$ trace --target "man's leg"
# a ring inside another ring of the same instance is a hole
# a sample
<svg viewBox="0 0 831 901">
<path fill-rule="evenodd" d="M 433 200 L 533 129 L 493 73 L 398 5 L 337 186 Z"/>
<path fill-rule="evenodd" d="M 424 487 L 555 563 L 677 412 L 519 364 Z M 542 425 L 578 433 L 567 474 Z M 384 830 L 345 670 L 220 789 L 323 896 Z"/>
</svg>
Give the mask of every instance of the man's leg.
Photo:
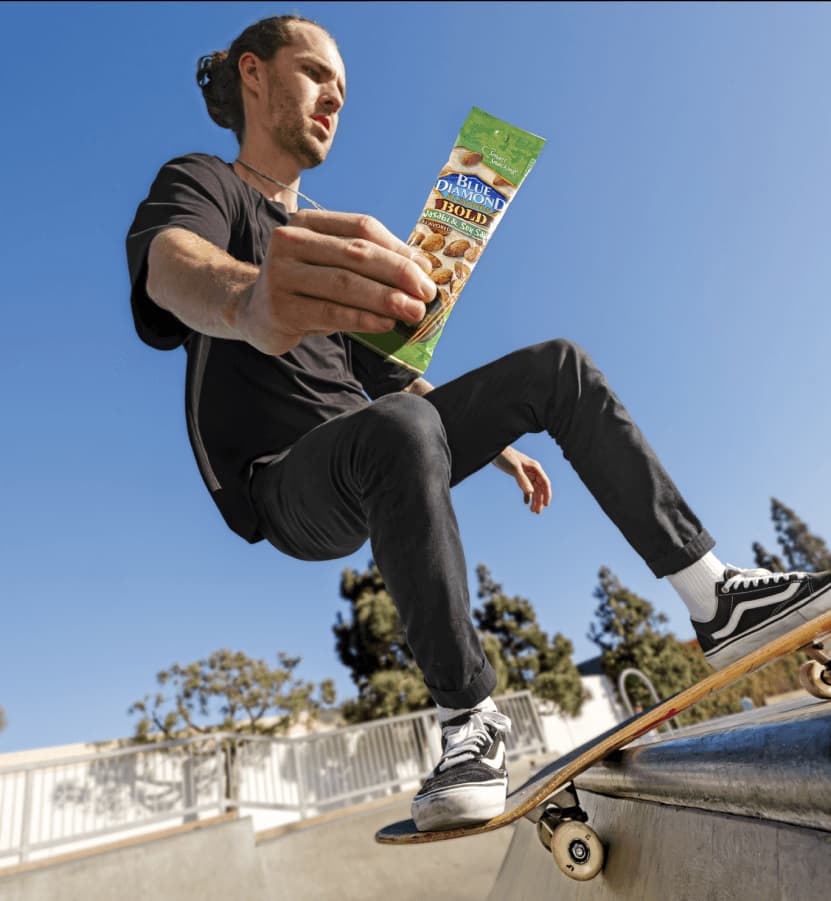
<svg viewBox="0 0 831 901">
<path fill-rule="evenodd" d="M 370 537 L 372 553 L 399 612 L 406 638 L 436 704 L 452 708 L 470 708 L 491 693 L 496 677 L 486 659 L 470 617 L 466 564 L 449 492 L 451 464 L 444 428 L 435 408 L 418 397 L 399 392 L 323 424 L 302 437 L 287 454 L 256 471 L 252 480 L 252 495 L 265 537 L 282 551 L 297 558 L 312 560 L 333 559 L 353 553 Z"/>
<path fill-rule="evenodd" d="M 398 610 L 408 643 L 438 706 L 445 750 L 435 772 L 413 799 L 412 814 L 420 830 L 486 819 L 504 810 L 507 782 L 503 733 L 511 727 L 508 718 L 498 712 L 489 697 L 496 680 L 471 622 L 465 560 L 450 497 L 451 462 L 445 432 L 436 408 L 419 397 L 399 392 L 325 423 L 304 436 L 287 454 L 254 473 L 252 493 L 264 536 L 286 553 L 305 559 L 327 559 L 353 553 L 370 537 L 374 557 Z"/>
<path fill-rule="evenodd" d="M 611 520 L 658 577 L 667 576 L 689 610 L 699 643 L 712 666 L 722 667 L 831 608 L 831 573 L 771 573 L 765 570 L 728 568 L 711 552 L 715 542 L 702 527 L 635 424 L 585 352 L 569 342 L 556 340 L 515 352 L 426 394 L 442 415 L 453 460 L 452 485 L 479 468 L 525 432 L 548 431 Z"/>
<path fill-rule="evenodd" d="M 666 576 L 699 559 L 715 544 L 694 515 L 643 436 L 588 355 L 570 341 L 554 340 L 520 350 L 471 372 L 430 392 L 424 397 L 438 409 L 445 427 L 452 458 L 451 484 L 455 484 L 483 466 L 525 433 L 546 431 L 557 442 L 565 456 L 607 515 L 657 576 Z"/>
</svg>

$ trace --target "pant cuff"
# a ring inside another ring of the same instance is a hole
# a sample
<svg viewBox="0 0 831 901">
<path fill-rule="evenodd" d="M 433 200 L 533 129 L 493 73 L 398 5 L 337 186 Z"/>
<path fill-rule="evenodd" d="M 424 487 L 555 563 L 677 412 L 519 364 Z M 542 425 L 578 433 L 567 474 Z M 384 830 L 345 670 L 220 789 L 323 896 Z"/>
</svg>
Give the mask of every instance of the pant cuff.
<svg viewBox="0 0 831 901">
<path fill-rule="evenodd" d="M 657 559 L 646 562 L 656 577 L 661 578 L 674 574 L 694 563 L 701 558 L 715 546 L 715 541 L 706 530 L 702 530 L 696 537 L 683 547 L 674 549 L 671 553 Z"/>
<path fill-rule="evenodd" d="M 425 680 L 428 689 L 435 703 L 440 706 L 459 709 L 464 708 L 471 708 L 493 693 L 497 680 L 495 672 L 486 658 L 485 658 L 481 671 L 467 687 L 458 691 L 447 691 L 430 686 Z"/>
</svg>

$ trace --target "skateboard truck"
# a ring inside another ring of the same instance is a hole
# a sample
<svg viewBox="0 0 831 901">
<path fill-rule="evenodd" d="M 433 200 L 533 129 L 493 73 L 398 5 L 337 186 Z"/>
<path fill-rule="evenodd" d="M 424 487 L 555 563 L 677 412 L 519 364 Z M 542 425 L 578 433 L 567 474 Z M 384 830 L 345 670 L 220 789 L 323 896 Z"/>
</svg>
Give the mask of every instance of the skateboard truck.
<svg viewBox="0 0 831 901">
<path fill-rule="evenodd" d="M 566 876 L 575 880 L 584 881 L 591 879 L 602 870 L 605 860 L 605 848 L 595 832 L 587 823 L 588 816 L 580 806 L 575 787 L 570 782 L 528 814 L 527 818 L 536 824 L 538 838 L 545 848 L 550 851 L 557 866 Z"/>
</svg>

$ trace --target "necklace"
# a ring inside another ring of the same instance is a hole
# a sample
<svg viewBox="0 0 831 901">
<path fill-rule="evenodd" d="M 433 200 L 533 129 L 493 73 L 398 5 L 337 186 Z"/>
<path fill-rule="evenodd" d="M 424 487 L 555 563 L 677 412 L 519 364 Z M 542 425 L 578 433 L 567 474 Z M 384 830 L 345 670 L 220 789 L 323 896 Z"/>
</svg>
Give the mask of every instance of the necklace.
<svg viewBox="0 0 831 901">
<path fill-rule="evenodd" d="M 252 166 L 243 161 L 238 157 L 235 161 L 254 174 L 267 181 L 292 192 L 310 204 L 315 209 L 321 211 L 326 211 L 322 206 L 302 192 L 256 169 Z"/>
</svg>

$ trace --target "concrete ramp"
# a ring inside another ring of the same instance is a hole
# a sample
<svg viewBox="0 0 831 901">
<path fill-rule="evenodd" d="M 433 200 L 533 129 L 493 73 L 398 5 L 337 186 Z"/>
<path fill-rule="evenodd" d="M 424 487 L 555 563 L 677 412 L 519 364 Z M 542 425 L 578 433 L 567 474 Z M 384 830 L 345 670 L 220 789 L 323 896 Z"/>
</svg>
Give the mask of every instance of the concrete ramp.
<svg viewBox="0 0 831 901">
<path fill-rule="evenodd" d="M 537 837 L 535 826 L 526 820 L 519 822 L 488 901 L 533 901 L 544 899 L 591 901 L 783 901 L 825 896 L 831 881 L 831 706 L 826 702 L 802 701 L 779 708 L 765 708 L 684 730 L 619 753 L 577 780 L 579 797 L 591 824 L 608 848 L 605 871 L 589 882 L 576 882 L 561 873 Z"/>
<path fill-rule="evenodd" d="M 524 819 L 518 826 L 488 901 L 535 901 L 539 899 L 610 901 L 752 901 L 797 901 L 826 895 L 831 879 L 831 834 L 745 818 L 628 800 L 616 800 L 583 792 L 580 797 L 592 825 L 609 846 L 606 868 L 596 879 L 582 883 L 570 880 L 557 869 L 551 857 L 538 840 L 534 825 Z"/>
<path fill-rule="evenodd" d="M 42 863 L 17 867 L 0 874 L 0 900 L 5 901 L 265 901 L 268 897 L 253 839 L 250 820 L 221 817 L 215 822 L 172 831 L 167 835 L 116 844 L 91 854 L 82 852 L 62 859 L 50 859 Z"/>
<path fill-rule="evenodd" d="M 513 827 L 456 841 L 444 841 L 431 844 L 395 847 L 376 843 L 373 835 L 382 826 L 409 816 L 411 796 L 407 794 L 368 804 L 350 811 L 284 827 L 257 836 L 258 852 L 269 893 L 269 901 L 469 901 L 482 901 L 491 889 L 512 838 Z M 528 761 L 519 761 L 509 766 L 511 784 L 520 784 L 528 775 Z"/>
</svg>

